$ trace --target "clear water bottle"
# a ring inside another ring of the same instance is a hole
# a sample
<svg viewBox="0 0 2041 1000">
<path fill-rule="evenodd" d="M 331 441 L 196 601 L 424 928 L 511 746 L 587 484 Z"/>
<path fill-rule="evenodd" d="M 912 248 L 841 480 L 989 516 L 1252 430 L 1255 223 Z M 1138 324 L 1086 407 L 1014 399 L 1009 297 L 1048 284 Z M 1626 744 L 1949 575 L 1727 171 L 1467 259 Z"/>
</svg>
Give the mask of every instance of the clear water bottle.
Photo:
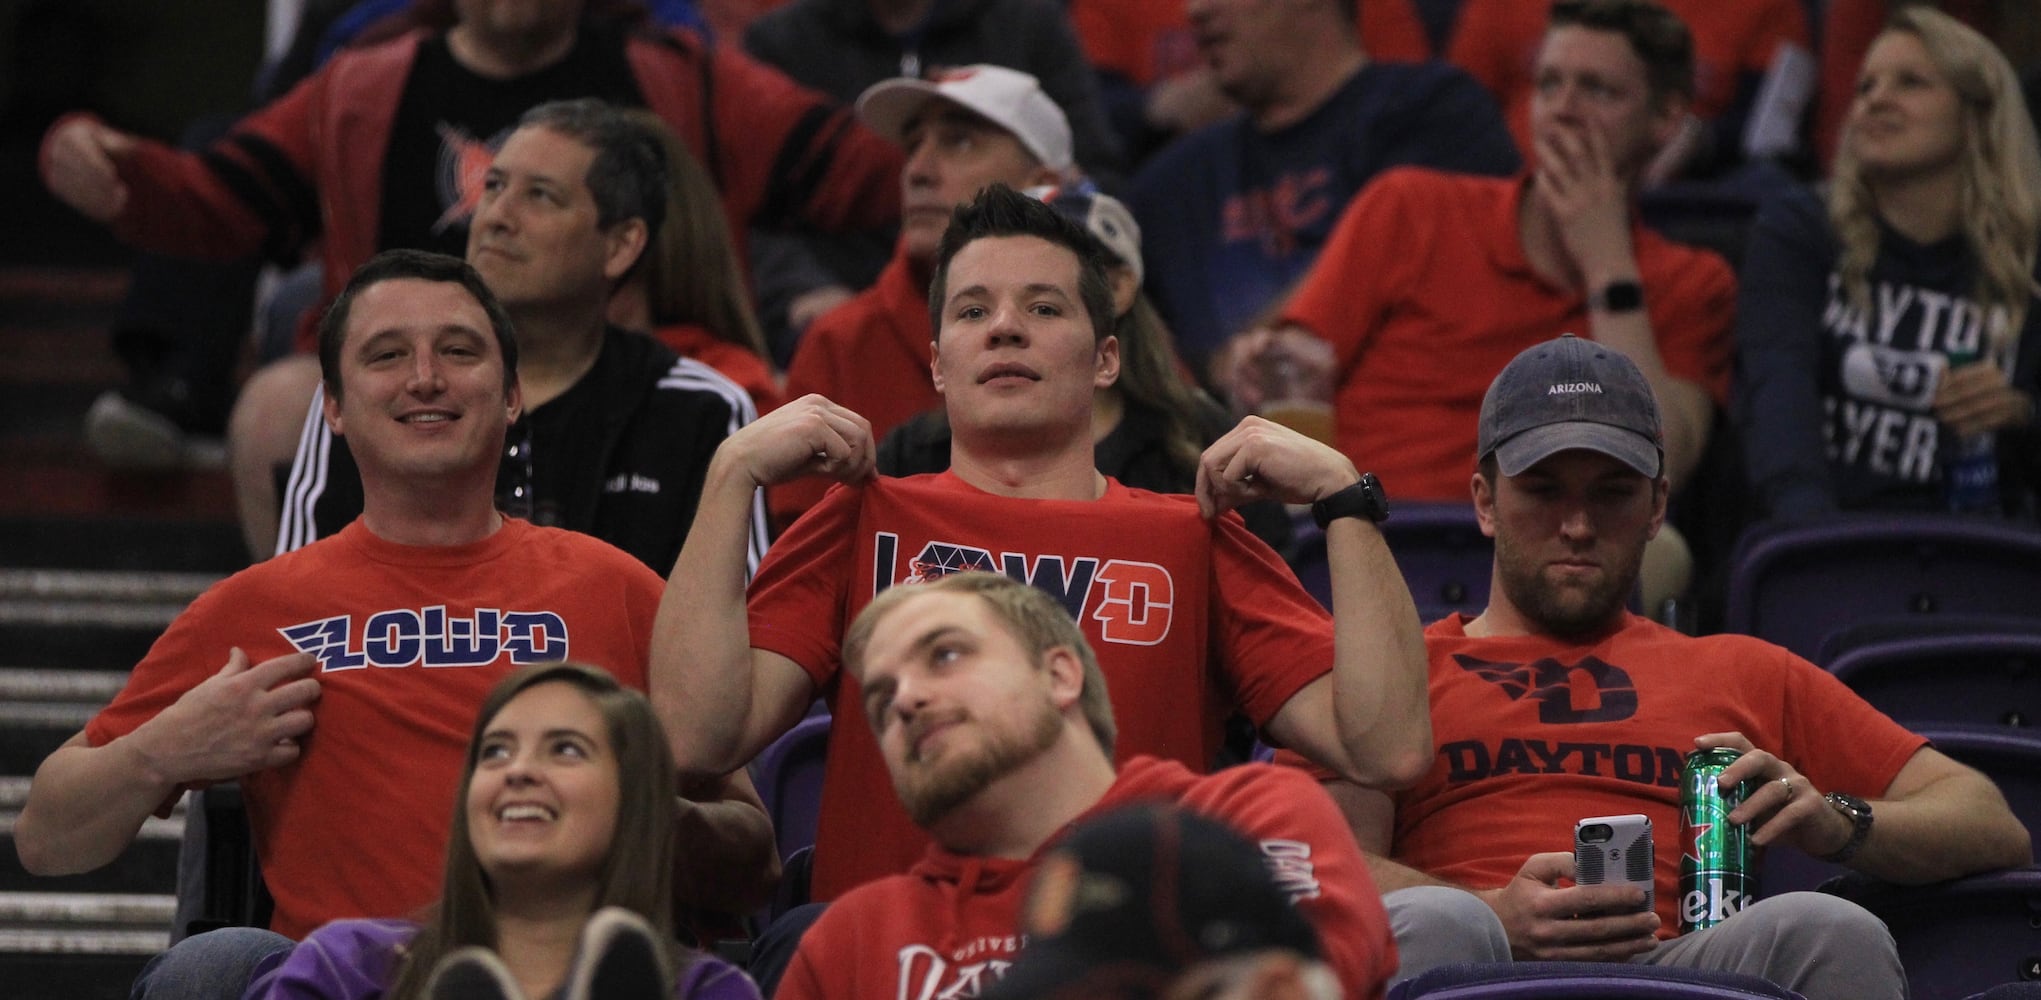
<svg viewBox="0 0 2041 1000">
<path fill-rule="evenodd" d="M 1989 431 L 1958 438 L 1945 425 L 1941 450 L 1944 506 L 1952 512 L 1971 513 L 1999 513 L 2001 508 L 1995 434 Z M 1975 362 L 1980 356 L 1973 352 L 1952 352 L 1949 357 L 1950 370 Z"/>
</svg>

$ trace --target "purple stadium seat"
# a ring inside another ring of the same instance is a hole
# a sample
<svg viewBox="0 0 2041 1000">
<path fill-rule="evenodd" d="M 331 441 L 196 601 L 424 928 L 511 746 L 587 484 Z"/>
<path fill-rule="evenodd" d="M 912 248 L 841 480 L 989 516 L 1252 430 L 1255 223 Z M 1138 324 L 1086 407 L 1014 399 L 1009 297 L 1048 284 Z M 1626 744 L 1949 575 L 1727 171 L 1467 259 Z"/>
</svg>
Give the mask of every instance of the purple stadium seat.
<svg viewBox="0 0 2041 1000">
<path fill-rule="evenodd" d="M 1386 1000 L 1633 1000 L 1798 1000 L 1800 994 L 1759 978 L 1732 973 L 1593 962 L 1527 962 L 1515 963 L 1451 965 L 1433 969 L 1390 988 Z"/>
<path fill-rule="evenodd" d="M 1867 907 L 1887 923 L 1897 944 L 1913 1000 L 1958 1000 L 2003 984 L 2041 979 L 2041 868 L 2032 867 L 1976 876 L 1930 886 L 1901 887 L 1854 877 L 1835 886 L 1832 890 Z"/>
<path fill-rule="evenodd" d="M 1909 727 L 1955 723 L 2025 727 L 2041 721 L 2041 621 L 1971 618 L 1975 630 L 1952 634 L 1928 634 L 1867 641 L 1837 653 L 1825 664 L 1837 677 L 1878 708 Z"/>
<path fill-rule="evenodd" d="M 1391 517 L 1380 526 L 1414 600 L 1421 621 L 1427 624 L 1458 610 L 1477 615 L 1485 608 L 1489 591 L 1493 542 L 1481 533 L 1471 504 L 1393 503 Z M 1330 590 L 1324 537 L 1307 518 L 1299 525 L 1297 546 L 1290 562 L 1308 591 L 1329 608 Z"/>
<path fill-rule="evenodd" d="M 1914 614 L 1961 613 L 2041 617 L 2041 530 L 1992 519 L 1923 513 L 1894 515 L 1842 515 L 1812 524 L 1762 524 L 1745 533 L 1732 560 L 1726 618 L 1726 630 L 1765 638 L 1813 660 L 1826 635 L 1863 620 Z"/>
<path fill-rule="evenodd" d="M 783 860 L 815 842 L 820 797 L 831 719 L 827 714 L 807 716 L 762 751 L 750 767 L 753 780 L 775 826 L 778 847 Z"/>
</svg>

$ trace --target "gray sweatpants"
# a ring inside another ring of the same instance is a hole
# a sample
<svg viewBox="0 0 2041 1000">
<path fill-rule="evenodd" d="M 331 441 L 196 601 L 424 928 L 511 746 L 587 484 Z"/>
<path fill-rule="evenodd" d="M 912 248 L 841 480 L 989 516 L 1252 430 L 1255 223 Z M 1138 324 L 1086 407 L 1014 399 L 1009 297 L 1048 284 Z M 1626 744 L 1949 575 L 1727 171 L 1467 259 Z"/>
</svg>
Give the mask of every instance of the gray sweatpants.
<svg viewBox="0 0 2041 1000">
<path fill-rule="evenodd" d="M 1797 991 L 1810 1000 L 1905 1000 L 1906 983 L 1893 940 L 1882 921 L 1855 903 L 1819 892 L 1796 892 L 1763 899 L 1714 927 L 1660 943 L 1655 950 L 1632 959 L 1633 963 L 1734 972 L 1756 976 Z M 1436 967 L 1461 962 L 1510 962 L 1509 942 L 1499 919 L 1481 899 L 1461 890 L 1438 887 L 1418 887 L 1391 892 L 1384 897 L 1400 958 L 1397 982 Z"/>
</svg>

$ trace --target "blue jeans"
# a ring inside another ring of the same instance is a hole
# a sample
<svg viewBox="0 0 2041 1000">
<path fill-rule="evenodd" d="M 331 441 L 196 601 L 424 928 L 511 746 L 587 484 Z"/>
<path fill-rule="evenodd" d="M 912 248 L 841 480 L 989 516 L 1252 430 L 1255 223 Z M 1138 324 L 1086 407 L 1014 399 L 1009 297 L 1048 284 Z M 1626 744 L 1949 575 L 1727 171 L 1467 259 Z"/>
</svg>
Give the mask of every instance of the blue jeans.
<svg viewBox="0 0 2041 1000">
<path fill-rule="evenodd" d="M 194 935 L 176 943 L 149 961 L 131 988 L 130 1000 L 166 1000 L 170 998 L 197 1000 L 238 1000 L 265 959 L 288 952 L 296 945 L 291 939 L 263 928 L 228 927 Z"/>
</svg>

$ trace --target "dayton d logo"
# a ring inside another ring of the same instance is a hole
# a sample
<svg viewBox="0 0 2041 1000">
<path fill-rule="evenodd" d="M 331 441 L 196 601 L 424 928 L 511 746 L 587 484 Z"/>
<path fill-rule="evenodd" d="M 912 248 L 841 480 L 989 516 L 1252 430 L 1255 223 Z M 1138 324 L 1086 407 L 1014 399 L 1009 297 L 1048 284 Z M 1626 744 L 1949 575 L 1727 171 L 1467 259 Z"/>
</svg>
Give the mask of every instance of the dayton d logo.
<svg viewBox="0 0 2041 1000">
<path fill-rule="evenodd" d="M 1463 654 L 1454 654 L 1453 659 L 1464 669 L 1500 687 L 1513 700 L 1529 698 L 1539 703 L 1539 722 L 1549 724 L 1621 721 L 1635 715 L 1639 699 L 1632 681 L 1622 669 L 1591 656 L 1571 666 L 1550 658 L 1543 658 L 1529 664 L 1487 661 Z"/>
</svg>

